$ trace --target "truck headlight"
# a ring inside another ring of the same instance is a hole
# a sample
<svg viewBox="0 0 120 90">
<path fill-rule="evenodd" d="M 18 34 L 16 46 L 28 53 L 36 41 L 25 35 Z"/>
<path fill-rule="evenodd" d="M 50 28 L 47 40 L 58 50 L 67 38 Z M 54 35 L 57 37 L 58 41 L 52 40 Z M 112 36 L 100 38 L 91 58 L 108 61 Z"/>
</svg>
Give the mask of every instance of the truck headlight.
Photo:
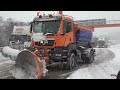
<svg viewBox="0 0 120 90">
<path fill-rule="evenodd" d="M 42 40 L 40 40 L 40 43 L 43 44 L 45 42 Z"/>
</svg>

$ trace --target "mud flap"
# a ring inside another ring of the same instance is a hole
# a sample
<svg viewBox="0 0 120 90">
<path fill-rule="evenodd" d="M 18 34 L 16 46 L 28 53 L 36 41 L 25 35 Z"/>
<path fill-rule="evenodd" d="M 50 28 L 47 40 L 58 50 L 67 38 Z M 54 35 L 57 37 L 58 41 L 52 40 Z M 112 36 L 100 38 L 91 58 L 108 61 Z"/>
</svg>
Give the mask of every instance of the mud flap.
<svg viewBox="0 0 120 90">
<path fill-rule="evenodd" d="M 41 79 L 43 72 L 43 68 L 45 70 L 46 69 L 45 64 L 45 62 L 40 60 L 38 56 L 35 54 L 27 50 L 23 50 L 25 51 L 22 51 L 18 54 L 15 65 L 12 71 L 13 78 L 14 77 L 17 79 Z"/>
</svg>

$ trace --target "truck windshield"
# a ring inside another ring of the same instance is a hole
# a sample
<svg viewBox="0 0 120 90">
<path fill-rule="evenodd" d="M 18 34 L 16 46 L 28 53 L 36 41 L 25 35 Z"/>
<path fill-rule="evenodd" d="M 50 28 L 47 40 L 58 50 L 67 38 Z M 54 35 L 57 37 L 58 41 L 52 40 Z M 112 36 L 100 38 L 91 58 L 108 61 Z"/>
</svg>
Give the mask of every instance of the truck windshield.
<svg viewBox="0 0 120 90">
<path fill-rule="evenodd" d="M 45 21 L 39 22 L 35 22 L 35 26 L 34 31 L 36 33 L 43 33 L 43 35 L 47 34 L 48 33 L 52 33 L 54 35 L 58 33 L 60 26 L 60 20 L 57 20 L 53 21 Z"/>
<path fill-rule="evenodd" d="M 12 35 L 11 37 L 11 41 L 13 41 L 17 42 L 18 40 L 22 42 L 22 43 L 26 41 L 27 41 L 27 35 Z"/>
</svg>

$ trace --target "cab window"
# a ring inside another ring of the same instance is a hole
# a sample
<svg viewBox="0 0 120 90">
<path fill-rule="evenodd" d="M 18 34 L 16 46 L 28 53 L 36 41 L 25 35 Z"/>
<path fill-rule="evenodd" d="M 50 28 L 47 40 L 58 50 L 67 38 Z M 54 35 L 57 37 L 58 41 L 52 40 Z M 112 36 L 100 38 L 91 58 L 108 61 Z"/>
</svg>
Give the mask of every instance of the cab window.
<svg viewBox="0 0 120 90">
<path fill-rule="evenodd" d="M 68 21 L 65 20 L 64 23 L 64 33 L 68 33 L 72 31 L 72 22 Z"/>
</svg>

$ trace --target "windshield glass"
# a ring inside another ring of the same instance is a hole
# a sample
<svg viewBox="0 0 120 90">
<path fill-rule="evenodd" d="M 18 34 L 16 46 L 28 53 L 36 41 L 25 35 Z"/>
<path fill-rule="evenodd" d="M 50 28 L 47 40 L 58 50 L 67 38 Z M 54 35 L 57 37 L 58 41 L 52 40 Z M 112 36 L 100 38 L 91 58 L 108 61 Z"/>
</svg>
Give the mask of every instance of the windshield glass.
<svg viewBox="0 0 120 90">
<path fill-rule="evenodd" d="M 41 33 L 42 31 L 42 23 L 40 22 L 35 22 L 35 28 L 34 32 L 37 33 Z"/>
<path fill-rule="evenodd" d="M 13 41 L 17 42 L 18 40 L 22 42 L 28 41 L 27 40 L 27 35 L 12 35 L 11 37 L 11 41 Z"/>
<path fill-rule="evenodd" d="M 27 41 L 27 35 L 21 35 L 20 37 L 20 41 L 24 42 Z"/>
<path fill-rule="evenodd" d="M 18 41 L 19 40 L 19 36 L 17 35 L 12 35 L 11 37 L 11 41 Z"/>
<path fill-rule="evenodd" d="M 43 33 L 43 35 L 47 34 L 48 33 L 52 33 L 54 35 L 58 33 L 60 26 L 60 21 L 56 20 L 57 21 L 47 21 L 39 22 L 35 22 L 35 26 L 34 31 L 36 33 Z"/>
</svg>

